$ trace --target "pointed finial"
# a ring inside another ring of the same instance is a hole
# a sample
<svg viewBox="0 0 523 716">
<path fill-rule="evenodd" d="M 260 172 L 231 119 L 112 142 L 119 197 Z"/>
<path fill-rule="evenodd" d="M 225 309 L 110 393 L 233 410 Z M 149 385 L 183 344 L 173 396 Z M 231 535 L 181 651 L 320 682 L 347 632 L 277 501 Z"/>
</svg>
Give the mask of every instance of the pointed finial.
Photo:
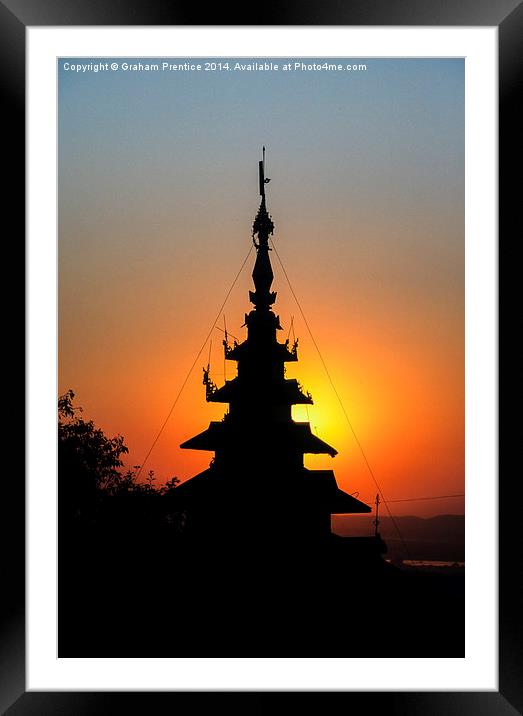
<svg viewBox="0 0 523 716">
<path fill-rule="evenodd" d="M 252 233 L 253 242 L 257 248 L 261 244 L 267 245 L 269 235 L 273 233 L 274 225 L 267 211 L 265 199 L 265 184 L 271 180 L 266 178 L 264 172 L 265 150 L 265 146 L 263 146 L 263 158 L 259 163 L 259 192 L 261 197 L 261 201 L 259 209 L 253 224 Z M 258 243 L 257 243 L 254 236 L 258 236 Z"/>
<path fill-rule="evenodd" d="M 259 184 L 260 196 L 265 199 L 265 184 L 270 183 L 270 178 L 265 178 L 265 145 L 262 148 L 262 159 L 259 163 Z"/>
<path fill-rule="evenodd" d="M 265 151 L 265 147 L 263 147 L 263 157 L 261 161 L 259 161 L 259 192 L 261 197 L 265 199 L 265 187 L 264 189 L 265 181 L 264 173 Z"/>
</svg>

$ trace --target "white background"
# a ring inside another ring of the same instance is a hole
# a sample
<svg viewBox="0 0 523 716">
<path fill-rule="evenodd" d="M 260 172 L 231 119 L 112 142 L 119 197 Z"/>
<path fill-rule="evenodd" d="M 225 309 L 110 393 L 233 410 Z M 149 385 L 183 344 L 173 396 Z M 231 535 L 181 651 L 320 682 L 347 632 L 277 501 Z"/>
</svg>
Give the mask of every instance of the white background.
<svg viewBox="0 0 523 716">
<path fill-rule="evenodd" d="M 27 690 L 149 690 L 154 689 L 217 690 L 341 689 L 346 690 L 497 690 L 497 271 L 497 28 L 417 28 L 277 27 L 41 28 L 28 28 L 28 214 L 28 420 L 27 527 Z M 466 447 L 466 654 L 462 659 L 248 658 L 125 658 L 57 658 L 56 404 L 57 394 L 57 143 L 57 61 L 59 57 L 123 57 L 232 57 L 466 57 Z"/>
</svg>

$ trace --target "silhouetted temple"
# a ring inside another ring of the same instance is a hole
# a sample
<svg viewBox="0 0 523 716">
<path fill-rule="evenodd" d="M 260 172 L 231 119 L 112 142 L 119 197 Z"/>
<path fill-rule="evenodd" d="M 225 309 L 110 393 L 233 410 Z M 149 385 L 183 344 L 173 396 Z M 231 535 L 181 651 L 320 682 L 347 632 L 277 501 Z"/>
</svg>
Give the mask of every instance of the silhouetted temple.
<svg viewBox="0 0 523 716">
<path fill-rule="evenodd" d="M 271 291 L 273 275 L 269 253 L 269 238 L 275 227 L 266 207 L 264 165 L 262 160 L 259 164 L 260 207 L 253 223 L 252 235 L 256 250 L 256 260 L 252 274 L 255 290 L 248 293 L 254 308 L 245 317 L 247 340 L 229 345 L 227 338 L 223 341 L 226 360 L 237 362 L 237 376 L 218 388 L 210 379 L 208 370 L 203 370 L 207 402 L 229 403 L 229 410 L 221 421 L 213 421 L 205 431 L 182 443 L 181 448 L 214 451 L 215 455 L 208 469 L 180 485 L 176 491 L 177 505 L 186 514 L 186 532 L 215 539 L 228 536 L 281 541 L 320 540 L 331 536 L 331 514 L 371 512 L 367 505 L 339 489 L 332 470 L 311 470 L 304 467 L 304 454 L 324 454 L 334 457 L 337 451 L 312 433 L 309 422 L 295 422 L 291 415 L 292 404 L 313 404 L 311 394 L 303 391 L 297 380 L 285 378 L 285 363 L 297 361 L 297 343 L 278 342 L 277 333 L 281 328 L 279 317 L 270 309 L 276 300 L 276 292 Z"/>
<path fill-rule="evenodd" d="M 218 388 L 204 370 L 206 401 L 229 404 L 223 420 L 211 422 L 207 430 L 181 444 L 183 448 L 214 452 L 209 468 L 164 494 L 126 489 L 114 495 L 104 490 L 96 498 L 96 510 L 76 511 L 76 503 L 63 502 L 63 486 L 71 480 L 83 485 L 84 453 L 80 453 L 80 472 L 68 467 L 68 454 L 61 449 L 59 478 L 61 482 L 59 560 L 59 657 L 269 658 L 280 657 L 464 657 L 464 579 L 399 569 L 381 558 L 387 547 L 379 536 L 377 512 L 374 536 L 343 537 L 331 532 L 331 514 L 370 512 L 370 507 L 339 489 L 332 470 L 306 470 L 303 455 L 312 453 L 334 457 L 337 451 L 312 433 L 308 422 L 294 422 L 291 406 L 313 402 L 296 380 L 285 377 L 285 364 L 298 361 L 296 342 L 278 342 L 279 318 L 271 309 L 275 302 L 269 243 L 274 226 L 266 207 L 264 165 L 260 162 L 260 206 L 252 228 L 256 257 L 253 273 L 252 309 L 245 319 L 247 340 L 231 345 L 224 339 L 225 359 L 237 362 L 237 376 Z"/>
</svg>

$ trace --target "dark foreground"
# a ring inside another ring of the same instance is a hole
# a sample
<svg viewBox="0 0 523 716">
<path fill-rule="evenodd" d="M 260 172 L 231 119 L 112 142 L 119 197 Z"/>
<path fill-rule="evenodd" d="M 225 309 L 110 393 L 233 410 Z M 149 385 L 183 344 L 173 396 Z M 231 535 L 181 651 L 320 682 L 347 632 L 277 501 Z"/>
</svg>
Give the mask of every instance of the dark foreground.
<svg viewBox="0 0 523 716">
<path fill-rule="evenodd" d="M 411 570 L 400 570 L 385 563 L 366 560 L 359 564 L 339 540 L 315 550 L 302 544 L 287 545 L 253 544 L 240 537 L 231 545 L 210 544 L 190 546 L 180 538 L 133 544 L 117 540 L 117 535 L 85 534 L 62 541 L 59 562 L 59 657 L 387 657 L 464 657 L 464 574 L 442 574 Z"/>
</svg>

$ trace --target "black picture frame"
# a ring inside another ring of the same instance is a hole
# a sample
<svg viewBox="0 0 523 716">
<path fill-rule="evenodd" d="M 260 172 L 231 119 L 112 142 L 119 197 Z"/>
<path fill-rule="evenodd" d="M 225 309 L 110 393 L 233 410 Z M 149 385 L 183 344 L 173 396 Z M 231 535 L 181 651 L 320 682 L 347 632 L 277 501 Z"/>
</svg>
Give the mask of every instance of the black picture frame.
<svg viewBox="0 0 523 716">
<path fill-rule="evenodd" d="M 519 172 L 521 141 L 519 135 L 523 120 L 518 94 L 522 77 L 523 5 L 519 0 L 458 0 L 452 3 L 441 0 L 374 0 L 340 3 L 335 0 L 304 4 L 286 3 L 274 8 L 260 4 L 240 11 L 218 4 L 205 7 L 205 23 L 201 22 L 203 7 L 183 5 L 169 0 L 0 0 L 0 68 L 5 124 L 4 135 L 13 154 L 4 191 L 4 204 L 17 219 L 16 241 L 10 241 L 11 253 L 24 262 L 25 208 L 25 33 L 27 26 L 168 25 L 234 25 L 495 26 L 499 34 L 499 203 L 500 271 L 503 267 L 502 245 L 510 245 L 510 233 L 520 201 L 519 181 L 511 181 Z M 265 709 L 295 712 L 298 693 L 76 692 L 25 692 L 25 489 L 20 465 L 5 486 L 7 493 L 3 509 L 3 521 L 9 530 L 9 542 L 4 541 L 4 595 L 8 602 L 3 614 L 0 647 L 0 709 L 12 716 L 31 714 L 83 714 L 137 711 L 150 713 L 212 711 L 218 708 L 250 715 Z M 520 569 L 516 554 L 518 544 L 517 521 L 512 519 L 513 494 L 509 476 L 499 478 L 499 692 L 329 692 L 301 694 L 314 710 L 327 708 L 333 696 L 354 714 L 376 710 L 406 716 L 412 714 L 479 715 L 523 713 L 522 638 L 520 592 L 517 585 Z"/>
</svg>

